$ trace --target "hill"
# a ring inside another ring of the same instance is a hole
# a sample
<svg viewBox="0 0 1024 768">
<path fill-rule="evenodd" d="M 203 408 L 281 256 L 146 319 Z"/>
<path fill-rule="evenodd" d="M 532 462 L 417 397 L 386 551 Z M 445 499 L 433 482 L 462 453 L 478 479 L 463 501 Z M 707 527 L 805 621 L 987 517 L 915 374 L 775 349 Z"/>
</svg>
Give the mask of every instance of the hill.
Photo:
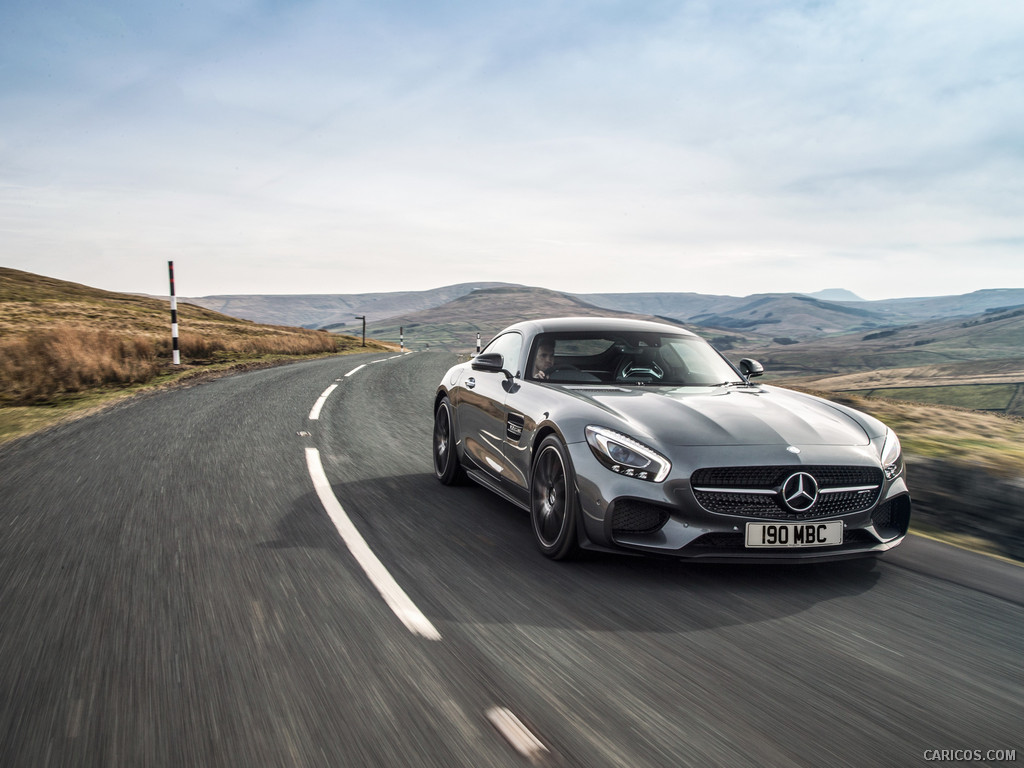
<svg viewBox="0 0 1024 768">
<path fill-rule="evenodd" d="M 864 300 L 852 292 L 846 289 L 836 288 L 831 289 L 827 289 L 807 294 L 803 294 L 814 298 L 829 301 L 862 302 Z"/>
<path fill-rule="evenodd" d="M 835 374 L 972 361 L 979 366 L 982 362 L 1018 358 L 1024 353 L 1024 305 L 956 319 L 946 319 L 888 327 L 864 333 L 847 334 L 810 340 L 797 344 L 772 344 L 759 349 L 749 348 L 745 350 L 776 370 L 804 374 Z"/>
<path fill-rule="evenodd" d="M 397 342 L 400 328 L 404 327 L 406 345 L 419 349 L 426 344 L 456 348 L 475 348 L 477 332 L 481 333 L 481 342 L 485 343 L 504 327 L 521 320 L 566 316 L 628 316 L 677 324 L 672 319 L 645 314 L 625 313 L 597 306 L 570 295 L 542 288 L 516 286 L 476 290 L 441 306 L 391 319 L 383 323 L 368 323 L 367 332 L 377 338 Z M 768 339 L 747 333 L 724 332 L 720 330 L 690 328 L 709 338 L 714 338 L 722 348 L 738 343 L 751 344 L 765 343 Z"/>
<path fill-rule="evenodd" d="M 748 335 L 772 338 L 788 344 L 820 337 L 881 329 L 900 324 L 977 314 L 989 310 L 1024 304 L 1024 289 L 999 289 L 979 291 L 961 296 L 930 297 L 864 301 L 844 289 L 831 289 L 813 294 L 758 294 L 747 297 L 671 292 L 567 294 L 585 305 L 632 315 L 655 316 L 671 322 L 718 328 L 718 336 L 742 338 Z M 244 295 L 216 296 L 182 299 L 196 305 L 256 322 L 349 331 L 357 326 L 356 316 L 365 315 L 374 327 L 399 327 L 404 319 L 483 289 L 524 287 L 505 283 L 465 283 L 428 290 L 385 293 L 250 296 Z"/>
<path fill-rule="evenodd" d="M 280 324 L 310 328 L 336 329 L 356 325 L 355 316 L 364 316 L 376 321 L 429 309 L 483 288 L 499 287 L 509 284 L 481 282 L 457 284 L 429 290 L 351 294 L 281 295 L 236 295 L 210 296 L 187 299 L 190 303 L 226 314 L 263 323 Z"/>
<path fill-rule="evenodd" d="M 607 310 L 588 304 L 570 296 L 546 289 L 517 286 L 482 288 L 457 298 L 442 305 L 392 318 L 384 323 L 368 323 L 367 333 L 381 339 L 398 340 L 400 328 L 404 328 L 406 343 L 417 348 L 427 345 L 460 348 L 471 348 L 476 346 L 476 334 L 480 332 L 483 344 L 509 324 L 522 320 L 559 316 L 597 316 L 608 314 Z"/>
<path fill-rule="evenodd" d="M 98 331 L 123 332 L 164 337 L 170 334 L 169 300 L 108 291 L 8 268 L 0 268 L 0 335 L 10 338 L 69 325 Z M 197 329 L 213 327 L 240 332 L 257 328 L 256 324 L 179 301 L 179 323 L 184 325 L 186 317 Z"/>
<path fill-rule="evenodd" d="M 741 298 L 688 293 L 641 293 L 637 294 L 581 294 L 576 297 L 597 305 L 615 308 L 620 311 L 669 317 L 679 322 L 754 333 L 779 339 L 798 340 L 880 327 L 892 323 L 889 318 L 872 310 L 869 302 L 839 303 L 822 300 L 801 294 L 760 294 Z"/>
<path fill-rule="evenodd" d="M 966 294 L 946 296 L 890 299 L 867 302 L 858 302 L 855 306 L 865 306 L 885 318 L 885 324 L 890 325 L 946 318 L 961 317 L 991 312 L 1010 307 L 1024 305 L 1024 289 L 1008 289 L 981 290 Z M 842 304 L 849 305 L 849 301 Z"/>
<path fill-rule="evenodd" d="M 869 333 L 828 337 L 790 345 L 773 344 L 762 348 L 745 348 L 744 353 L 762 361 L 772 378 L 780 378 L 789 383 L 830 392 L 846 392 L 927 403 L 936 403 L 1024 416 L 1024 306 L 961 318 L 894 326 Z"/>
</svg>

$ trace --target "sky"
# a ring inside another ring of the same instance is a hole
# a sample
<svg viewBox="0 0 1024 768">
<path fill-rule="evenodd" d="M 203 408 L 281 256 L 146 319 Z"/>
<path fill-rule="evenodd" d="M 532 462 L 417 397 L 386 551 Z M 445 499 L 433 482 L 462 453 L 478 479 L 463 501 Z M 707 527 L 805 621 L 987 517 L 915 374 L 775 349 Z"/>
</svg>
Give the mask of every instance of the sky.
<svg viewBox="0 0 1024 768">
<path fill-rule="evenodd" d="M 724 1 L 443 0 L 359 2 L 306 0 L 123 0 L 3 0 L 0 10 L 0 265 L 116 291 L 167 294 L 167 261 L 174 260 L 178 295 L 344 293 L 427 289 L 476 280 L 519 283 L 575 293 L 671 291 L 734 295 L 846 288 L 866 299 L 954 294 L 1024 285 L 1024 4 L 981 0 Z"/>
</svg>

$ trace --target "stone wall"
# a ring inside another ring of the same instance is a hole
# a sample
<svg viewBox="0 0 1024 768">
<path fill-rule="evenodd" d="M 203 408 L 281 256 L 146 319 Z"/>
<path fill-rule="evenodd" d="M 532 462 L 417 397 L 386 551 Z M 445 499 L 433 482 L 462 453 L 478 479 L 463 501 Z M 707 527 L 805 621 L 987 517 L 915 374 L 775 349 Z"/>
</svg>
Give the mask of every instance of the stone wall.
<svg viewBox="0 0 1024 768">
<path fill-rule="evenodd" d="M 913 502 L 912 527 L 915 520 L 941 530 L 971 535 L 988 541 L 1007 556 L 1024 560 L 1024 477 L 1006 478 L 995 476 L 969 464 L 907 455 L 907 479 Z"/>
</svg>

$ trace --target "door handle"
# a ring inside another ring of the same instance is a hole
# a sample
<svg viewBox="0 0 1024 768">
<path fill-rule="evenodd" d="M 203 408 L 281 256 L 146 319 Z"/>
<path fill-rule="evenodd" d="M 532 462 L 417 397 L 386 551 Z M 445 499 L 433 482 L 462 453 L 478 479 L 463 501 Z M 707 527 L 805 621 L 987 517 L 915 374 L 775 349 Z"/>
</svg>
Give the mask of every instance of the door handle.
<svg viewBox="0 0 1024 768">
<path fill-rule="evenodd" d="M 475 388 L 476 384 L 475 378 L 471 377 L 465 382 L 466 387 L 470 389 L 471 389 Z"/>
</svg>

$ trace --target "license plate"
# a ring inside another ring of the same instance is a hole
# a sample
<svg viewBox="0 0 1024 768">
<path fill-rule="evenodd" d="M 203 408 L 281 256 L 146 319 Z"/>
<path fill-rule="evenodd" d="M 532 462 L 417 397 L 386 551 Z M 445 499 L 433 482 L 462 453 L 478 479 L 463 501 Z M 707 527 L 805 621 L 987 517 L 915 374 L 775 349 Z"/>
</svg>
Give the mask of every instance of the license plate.
<svg viewBox="0 0 1024 768">
<path fill-rule="evenodd" d="M 843 525 L 842 520 L 810 523 L 746 523 L 746 548 L 789 548 L 813 546 L 833 546 L 843 544 Z"/>
</svg>

